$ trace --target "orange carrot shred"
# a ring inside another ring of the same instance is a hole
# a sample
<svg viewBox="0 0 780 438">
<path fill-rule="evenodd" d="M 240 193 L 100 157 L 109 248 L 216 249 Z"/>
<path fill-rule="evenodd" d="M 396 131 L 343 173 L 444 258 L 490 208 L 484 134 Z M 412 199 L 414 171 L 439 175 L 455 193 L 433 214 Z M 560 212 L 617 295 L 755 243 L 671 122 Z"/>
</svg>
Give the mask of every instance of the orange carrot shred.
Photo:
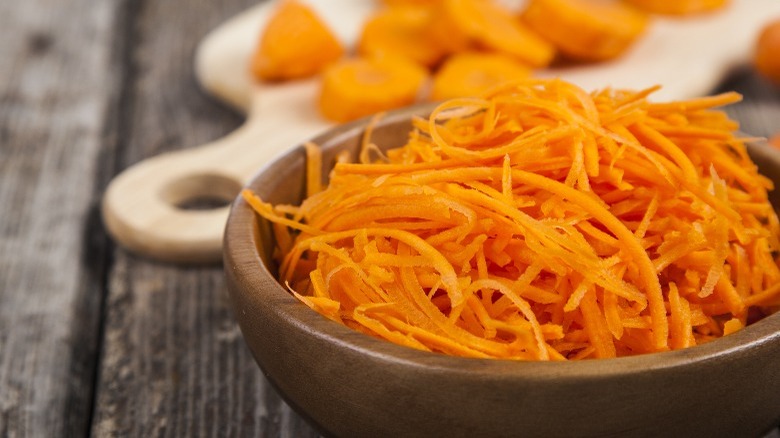
<svg viewBox="0 0 780 438">
<path fill-rule="evenodd" d="M 322 161 L 320 148 L 315 144 L 307 141 L 304 145 L 306 153 L 307 174 L 306 190 L 307 188 L 307 196 L 310 197 L 322 190 L 321 183 L 321 176 L 322 170 L 321 161 Z"/>
<path fill-rule="evenodd" d="M 273 223 L 280 279 L 301 302 L 331 319 L 368 334 L 419 350 L 462 356 L 527 360 L 571 360 L 624 356 L 690 347 L 742 329 L 758 315 L 767 315 L 780 308 L 780 269 L 774 255 L 779 249 L 780 221 L 767 199 L 772 182 L 760 175 L 745 151 L 745 139 L 735 135 L 736 124 L 715 108 L 739 100 L 734 93 L 679 102 L 651 103 L 646 99 L 657 87 L 641 90 L 600 90 L 589 93 L 561 80 L 528 79 L 499 86 L 478 97 L 453 99 L 440 104 L 425 121 L 415 120 L 406 145 L 384 151 L 370 139 L 378 118 L 370 122 L 356 163 L 348 163 L 343 155 L 331 170 L 328 187 L 320 187 L 323 164 L 315 146 L 307 145 L 307 197 L 299 206 L 269 205 L 247 189 L 241 194 L 258 215 Z"/>
</svg>

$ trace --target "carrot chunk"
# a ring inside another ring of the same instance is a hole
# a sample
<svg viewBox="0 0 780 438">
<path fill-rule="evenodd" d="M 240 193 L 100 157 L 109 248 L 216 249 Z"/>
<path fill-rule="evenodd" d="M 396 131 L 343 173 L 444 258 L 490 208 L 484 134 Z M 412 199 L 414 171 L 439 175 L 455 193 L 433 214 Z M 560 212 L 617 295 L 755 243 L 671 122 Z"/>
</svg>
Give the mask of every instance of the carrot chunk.
<svg viewBox="0 0 780 438">
<path fill-rule="evenodd" d="M 543 67 L 548 65 L 554 57 L 554 48 L 535 33 L 528 29 L 509 11 L 500 6 L 495 0 L 443 0 L 435 12 L 435 18 L 431 24 L 434 37 L 453 53 L 475 48 L 508 54 L 533 67 Z"/>
<path fill-rule="evenodd" d="M 523 20 L 529 27 L 554 44 L 561 53 L 572 59 L 587 61 L 601 61 L 621 56 L 643 33 L 648 23 L 645 15 L 631 7 L 618 2 L 606 2 L 602 0 L 531 0 L 521 15 Z"/>
<path fill-rule="evenodd" d="M 365 22 L 359 39 L 358 46 L 360 53 L 366 56 L 389 55 L 403 57 L 427 67 L 434 67 L 445 56 L 445 49 L 435 39 L 431 38 L 429 24 L 432 18 L 432 12 L 430 8 L 416 6 L 400 6 L 381 9 Z"/>
<path fill-rule="evenodd" d="M 720 8 L 728 4 L 729 0 L 623 0 L 628 3 L 639 8 L 652 13 L 674 15 L 686 15 L 709 12 Z"/>
<path fill-rule="evenodd" d="M 402 58 L 389 57 L 360 58 L 345 60 L 330 66 L 323 73 L 322 82 L 319 98 L 319 107 L 323 115 L 333 121 L 344 122 L 375 113 L 408 105 L 415 101 L 421 87 L 427 76 L 427 71 L 413 63 Z"/>
<path fill-rule="evenodd" d="M 254 75 L 262 80 L 282 80 L 308 77 L 320 72 L 325 66 L 341 57 L 344 52 L 342 45 L 311 8 L 296 0 L 283 0 L 271 15 L 251 60 L 251 68 Z"/>
<path fill-rule="evenodd" d="M 777 134 L 776 134 L 769 139 L 769 144 L 774 147 L 780 149 L 780 133 L 779 133 Z"/>
<path fill-rule="evenodd" d="M 432 6 L 438 4 L 443 0 L 382 0 L 382 3 L 389 6 Z"/>
<path fill-rule="evenodd" d="M 776 84 L 780 85 L 780 18 L 764 26 L 756 42 L 755 53 L 753 58 L 755 67 L 762 75 Z"/>
<path fill-rule="evenodd" d="M 512 57 L 495 53 L 466 52 L 450 56 L 434 76 L 431 98 L 435 100 L 441 100 L 459 97 L 476 96 L 490 88 L 504 82 L 527 78 L 531 72 L 529 68 Z"/>
</svg>

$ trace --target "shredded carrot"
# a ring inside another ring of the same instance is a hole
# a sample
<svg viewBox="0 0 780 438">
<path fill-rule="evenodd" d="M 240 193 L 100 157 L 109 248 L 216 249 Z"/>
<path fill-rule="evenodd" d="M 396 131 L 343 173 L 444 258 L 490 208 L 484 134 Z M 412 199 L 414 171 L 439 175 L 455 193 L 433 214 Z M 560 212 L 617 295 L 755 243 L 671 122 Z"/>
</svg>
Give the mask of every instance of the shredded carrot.
<svg viewBox="0 0 780 438">
<path fill-rule="evenodd" d="M 371 122 L 356 164 L 339 159 L 330 172 L 329 186 L 320 188 L 320 176 L 327 167 L 312 145 L 307 145 L 309 196 L 299 207 L 269 205 L 247 190 L 242 195 L 257 213 L 274 224 L 280 282 L 285 283 L 302 302 L 331 319 L 368 334 L 416 349 L 454 355 L 522 360 L 571 360 L 625 356 L 694 346 L 736 331 L 780 307 L 780 268 L 776 259 L 780 222 L 767 198 L 773 182 L 761 176 L 745 151 L 745 140 L 735 135 L 736 124 L 715 108 L 739 99 L 733 94 L 669 103 L 652 103 L 645 98 L 657 88 L 639 91 L 605 89 L 589 93 L 561 80 L 527 80 L 497 87 L 479 97 L 449 100 L 437 107 L 426 121 L 416 120 L 408 142 L 377 157 L 378 147 L 370 140 Z"/>
<path fill-rule="evenodd" d="M 322 171 L 320 166 L 321 160 L 321 150 L 316 144 L 309 142 L 304 143 L 307 159 L 306 161 L 307 165 L 307 172 L 306 170 L 307 180 L 306 184 L 307 192 L 307 196 L 309 197 L 321 191 L 321 175 Z"/>
</svg>

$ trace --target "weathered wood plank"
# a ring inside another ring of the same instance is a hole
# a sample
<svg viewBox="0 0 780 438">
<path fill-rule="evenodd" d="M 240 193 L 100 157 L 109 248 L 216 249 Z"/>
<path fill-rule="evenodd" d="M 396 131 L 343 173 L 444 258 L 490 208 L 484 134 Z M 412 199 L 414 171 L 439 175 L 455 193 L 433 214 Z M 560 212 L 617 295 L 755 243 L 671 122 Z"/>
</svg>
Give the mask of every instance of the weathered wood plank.
<svg viewBox="0 0 780 438">
<path fill-rule="evenodd" d="M 317 434 L 284 404 L 270 387 L 251 357 L 230 311 L 221 267 L 179 268 L 140 259 L 121 250 L 116 250 L 113 268 L 109 278 L 105 333 L 93 429 L 96 436 L 311 436 Z M 136 43 L 131 53 L 131 70 L 135 74 L 130 84 L 128 102 L 130 113 L 123 121 L 126 133 L 120 156 L 120 167 L 125 167 L 141 159 L 167 151 L 199 145 L 222 136 L 238 126 L 242 119 L 199 91 L 192 74 L 193 54 L 197 43 L 210 29 L 257 2 L 253 0 L 207 1 L 169 0 L 158 2 L 140 0 L 136 2 L 136 20 L 131 37 Z"/>
<path fill-rule="evenodd" d="M 23 2 L 0 2 L 0 195 L 0 436 L 79 436 L 88 433 L 91 412 L 107 242 L 96 216 L 102 167 L 111 159 L 112 151 L 104 129 L 116 108 L 121 73 L 112 49 L 118 42 L 115 32 L 120 1 L 71 0 L 63 2 L 32 0 Z"/>
</svg>

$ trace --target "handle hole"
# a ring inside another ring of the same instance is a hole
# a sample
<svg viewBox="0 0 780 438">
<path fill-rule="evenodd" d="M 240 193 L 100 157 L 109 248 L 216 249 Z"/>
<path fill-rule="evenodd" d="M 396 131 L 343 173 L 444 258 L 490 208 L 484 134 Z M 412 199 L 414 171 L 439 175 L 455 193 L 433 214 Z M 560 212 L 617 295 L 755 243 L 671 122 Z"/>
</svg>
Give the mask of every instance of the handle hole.
<svg viewBox="0 0 780 438">
<path fill-rule="evenodd" d="M 179 203 L 173 205 L 180 210 L 193 211 L 210 210 L 220 208 L 229 205 L 231 201 L 223 198 L 207 197 L 202 197 L 198 196 L 190 199 L 186 199 Z"/>
<path fill-rule="evenodd" d="M 174 181 L 163 187 L 160 195 L 164 201 L 180 210 L 196 211 L 217 209 L 229 205 L 239 193 L 242 187 L 241 183 L 232 178 L 217 174 L 197 174 L 186 176 Z"/>
</svg>

